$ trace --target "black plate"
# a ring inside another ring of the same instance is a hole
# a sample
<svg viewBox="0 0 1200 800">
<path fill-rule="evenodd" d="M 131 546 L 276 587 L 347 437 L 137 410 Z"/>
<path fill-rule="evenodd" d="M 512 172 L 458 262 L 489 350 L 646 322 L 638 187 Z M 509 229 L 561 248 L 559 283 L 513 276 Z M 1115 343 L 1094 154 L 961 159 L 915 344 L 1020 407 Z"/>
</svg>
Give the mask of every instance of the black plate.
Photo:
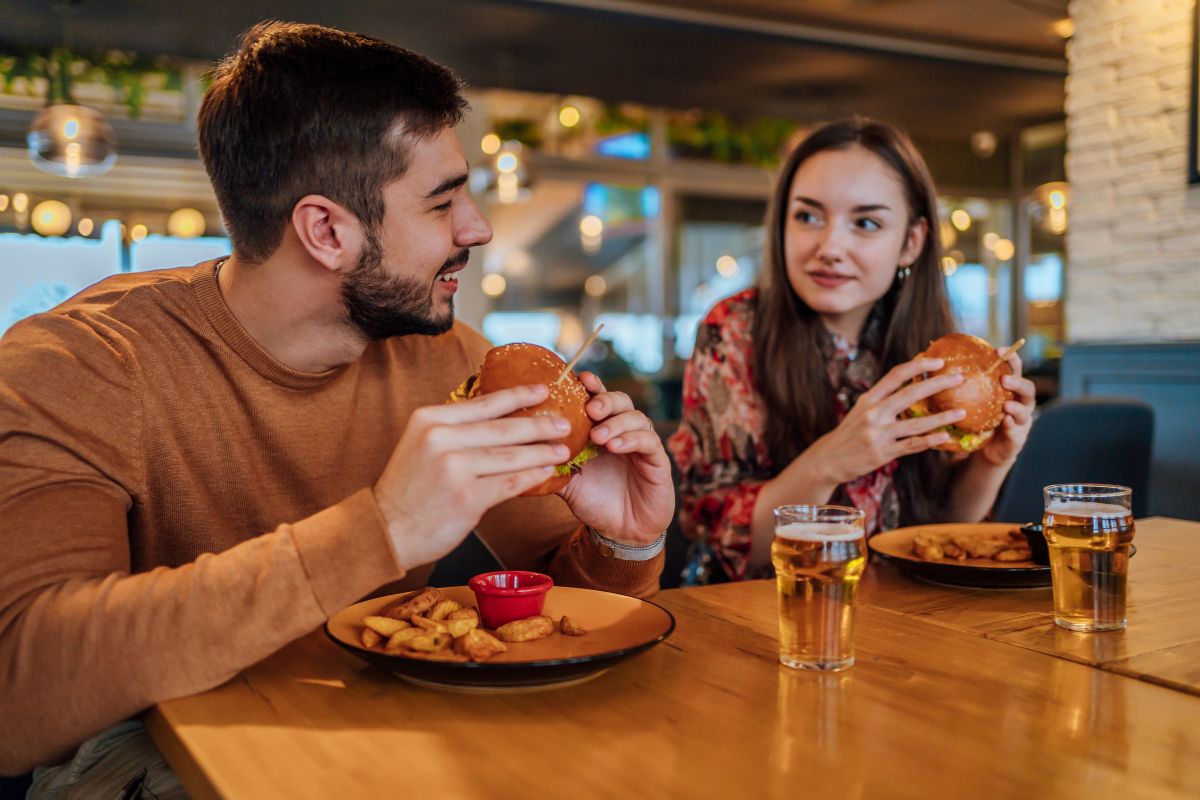
<svg viewBox="0 0 1200 800">
<path fill-rule="evenodd" d="M 510 651 L 484 663 L 426 661 L 366 648 L 358 640 L 361 617 L 376 613 L 395 599 L 396 595 L 364 601 L 339 612 L 325 624 L 325 633 L 337 645 L 363 659 L 415 683 L 465 691 L 506 691 L 575 683 L 596 676 L 616 664 L 664 641 L 673 631 L 676 623 L 670 612 L 654 603 L 621 595 L 585 589 L 555 587 L 548 592 L 544 613 L 556 619 L 565 613 L 589 631 L 584 637 L 568 637 L 557 633 L 540 641 L 510 645 Z M 443 589 L 443 594 L 466 605 L 474 605 L 474 596 L 466 586 Z"/>
<path fill-rule="evenodd" d="M 978 588 L 1036 588 L 1052 586 L 1051 569 L 1048 565 L 1027 561 L 1007 565 L 988 560 L 970 559 L 964 562 L 952 561 L 927 561 L 910 554 L 911 539 L 918 533 L 928 531 L 946 532 L 951 531 L 984 533 L 1022 528 L 1019 523 L 986 522 L 940 524 L 899 528 L 875 535 L 868 540 L 868 546 L 878 557 L 895 564 L 906 575 L 937 583 Z M 1131 546 L 1131 558 L 1136 552 L 1136 546 Z"/>
<path fill-rule="evenodd" d="M 979 559 L 969 559 L 965 562 L 951 561 L 927 561 L 912 555 L 909 549 L 912 538 L 922 531 L 981 533 L 1021 528 L 1020 523 L 976 523 L 931 525 L 900 528 L 878 534 L 868 540 L 869 547 L 878 556 L 897 565 L 904 574 L 938 583 L 979 588 L 1031 588 L 1051 586 L 1051 567 L 1028 562 L 1014 562 L 1011 566 Z"/>
</svg>

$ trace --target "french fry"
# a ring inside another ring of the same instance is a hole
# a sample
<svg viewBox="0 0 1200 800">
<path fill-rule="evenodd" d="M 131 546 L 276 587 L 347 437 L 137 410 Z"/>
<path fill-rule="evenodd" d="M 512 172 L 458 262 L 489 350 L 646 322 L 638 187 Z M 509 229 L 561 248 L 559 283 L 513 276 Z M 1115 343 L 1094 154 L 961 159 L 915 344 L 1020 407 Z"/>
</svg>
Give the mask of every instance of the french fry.
<svg viewBox="0 0 1200 800">
<path fill-rule="evenodd" d="M 423 652 L 436 652 L 447 648 L 452 644 L 453 638 L 447 633 L 438 632 L 434 633 L 426 633 L 415 636 L 408 640 L 407 645 L 408 649 Z"/>
<path fill-rule="evenodd" d="M 479 622 L 479 615 L 478 610 L 472 607 L 468 607 L 454 611 L 448 615 L 447 620 L 453 620 L 467 618 L 471 618 Z"/>
<path fill-rule="evenodd" d="M 423 633 L 421 629 L 410 627 L 399 630 L 389 638 L 385 647 L 388 650 L 400 650 L 404 648 L 409 640 Z"/>
<path fill-rule="evenodd" d="M 553 633 L 555 629 L 554 621 L 549 617 L 544 615 L 530 617 L 504 624 L 497 629 L 496 635 L 501 641 L 513 643 L 531 641 L 547 637 Z"/>
<path fill-rule="evenodd" d="M 454 620 L 447 620 L 442 623 L 446 628 L 448 633 L 456 639 L 465 635 L 469 631 L 477 627 L 479 621 L 472 617 L 467 617 Z"/>
<path fill-rule="evenodd" d="M 506 645 L 481 628 L 472 628 L 463 636 L 455 639 L 454 648 L 455 652 L 463 655 L 476 662 L 483 662 L 495 655 L 507 651 Z"/>
<path fill-rule="evenodd" d="M 407 621 L 413 616 L 422 614 L 434 606 L 441 598 L 441 592 L 432 586 L 404 595 L 381 612 L 381 616 Z"/>
<path fill-rule="evenodd" d="M 408 622 L 387 617 L 377 616 L 367 616 L 362 619 L 363 624 L 383 637 L 389 637 L 399 630 L 410 627 Z"/>
<path fill-rule="evenodd" d="M 587 633 L 586 629 L 564 614 L 560 620 L 559 627 L 560 631 L 565 635 L 574 636 L 581 636 Z"/>
<path fill-rule="evenodd" d="M 446 632 L 447 629 L 444 623 L 426 618 L 422 616 L 411 617 L 413 626 L 427 632 Z"/>
<path fill-rule="evenodd" d="M 449 614 L 462 609 L 462 605 L 451 599 L 445 599 L 440 601 L 431 609 L 427 615 L 430 620 L 439 621 L 446 619 Z"/>
<path fill-rule="evenodd" d="M 379 645 L 382 640 L 381 634 L 370 628 L 364 628 L 361 634 L 361 641 L 364 646 L 368 648 L 373 648 Z"/>
</svg>

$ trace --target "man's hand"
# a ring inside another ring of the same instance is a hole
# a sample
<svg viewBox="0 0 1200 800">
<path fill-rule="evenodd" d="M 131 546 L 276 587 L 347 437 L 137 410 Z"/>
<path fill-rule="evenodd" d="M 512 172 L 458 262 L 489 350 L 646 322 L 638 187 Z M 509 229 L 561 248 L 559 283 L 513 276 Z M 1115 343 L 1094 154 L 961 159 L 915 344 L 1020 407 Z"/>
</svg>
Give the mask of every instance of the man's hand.
<svg viewBox="0 0 1200 800">
<path fill-rule="evenodd" d="M 532 488 L 553 474 L 553 465 L 565 462 L 570 454 L 563 444 L 550 444 L 568 430 L 568 422 L 560 417 L 502 418 L 513 411 L 543 402 L 549 394 L 546 385 L 514 387 L 461 402 L 420 408 L 414 411 L 398 444 L 373 490 L 400 565 L 407 569 L 433 562 L 452 551 L 476 525 L 485 511 Z"/>
<path fill-rule="evenodd" d="M 669 459 L 649 418 L 635 410 L 630 396 L 620 392 L 607 392 L 598 377 L 588 371 L 579 375 L 585 387 L 595 396 L 587 403 L 587 414 L 594 422 L 590 440 L 602 449 L 600 454 L 590 459 L 566 487 L 559 492 L 577 518 L 609 538 L 633 545 L 652 543 L 668 526 L 674 513 L 674 498 Z"/>
</svg>

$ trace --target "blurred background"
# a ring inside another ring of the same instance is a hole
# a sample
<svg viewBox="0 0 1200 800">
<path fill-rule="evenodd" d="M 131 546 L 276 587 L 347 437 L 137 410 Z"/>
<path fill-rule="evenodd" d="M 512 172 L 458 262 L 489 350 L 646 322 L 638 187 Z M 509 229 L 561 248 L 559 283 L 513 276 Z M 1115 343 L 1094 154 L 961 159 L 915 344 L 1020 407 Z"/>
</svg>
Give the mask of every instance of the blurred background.
<svg viewBox="0 0 1200 800">
<path fill-rule="evenodd" d="M 198 12 L 155 0 L 56 2 L 2 0 L 0 9 L 0 331 L 113 272 L 186 265 L 229 252 L 218 211 L 195 149 L 194 117 L 210 70 L 246 27 L 266 17 L 325 23 L 385 39 L 443 62 L 469 82 L 472 110 L 458 132 L 472 167 L 471 188 L 496 232 L 461 277 L 457 313 L 496 343 L 530 340 L 571 356 L 601 321 L 605 328 L 583 364 L 628 393 L 669 432 L 679 417 L 681 379 L 699 320 L 715 301 L 755 282 L 762 251 L 767 197 L 779 159 L 808 129 L 853 113 L 877 117 L 908 130 L 930 165 L 939 188 L 945 278 L 960 327 L 1000 345 L 1025 336 L 1023 356 L 1043 401 L 1096 394 L 1134 395 L 1155 406 L 1158 510 L 1196 517 L 1193 480 L 1200 401 L 1200 232 L 1188 116 L 1195 104 L 1193 2 L 1102 0 L 663 0 L 372 0 L 335 7 L 315 0 L 251 3 L 211 0 Z M 95 111 L 79 118 L 50 113 L 72 101 Z"/>
</svg>

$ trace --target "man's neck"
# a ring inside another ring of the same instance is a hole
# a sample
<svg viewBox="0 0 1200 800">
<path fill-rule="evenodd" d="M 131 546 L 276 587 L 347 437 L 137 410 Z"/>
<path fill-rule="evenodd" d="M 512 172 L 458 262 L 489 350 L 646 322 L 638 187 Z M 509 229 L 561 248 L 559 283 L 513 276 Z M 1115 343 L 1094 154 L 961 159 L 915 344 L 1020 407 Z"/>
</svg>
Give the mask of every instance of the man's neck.
<svg viewBox="0 0 1200 800">
<path fill-rule="evenodd" d="M 360 357 L 369 341 L 347 323 L 343 309 L 338 276 L 307 258 L 307 254 L 289 253 L 285 242 L 268 260 L 258 264 L 247 263 L 233 254 L 222 264 L 217 275 L 219 288 L 233 315 L 259 345 L 284 365 L 302 372 L 322 372 L 351 363 Z"/>
</svg>

